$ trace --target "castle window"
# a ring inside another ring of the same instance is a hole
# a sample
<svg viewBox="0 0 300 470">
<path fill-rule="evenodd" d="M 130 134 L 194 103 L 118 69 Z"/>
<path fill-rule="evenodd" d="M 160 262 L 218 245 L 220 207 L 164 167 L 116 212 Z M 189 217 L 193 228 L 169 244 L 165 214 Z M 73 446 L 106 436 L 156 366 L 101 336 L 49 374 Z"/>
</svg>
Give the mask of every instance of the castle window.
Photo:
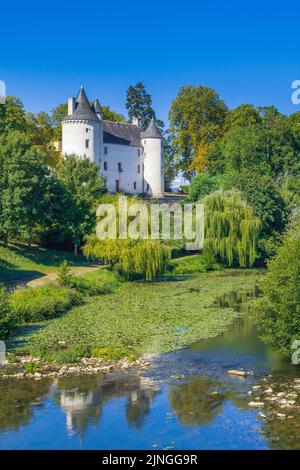
<svg viewBox="0 0 300 470">
<path fill-rule="evenodd" d="M 147 184 L 147 188 L 146 190 L 148 193 L 149 189 L 149 184 Z"/>
<path fill-rule="evenodd" d="M 136 190 L 136 182 L 133 183 L 134 190 Z"/>
<path fill-rule="evenodd" d="M 108 153 L 108 149 L 106 145 L 104 148 L 104 154 L 107 155 Z"/>
<path fill-rule="evenodd" d="M 121 162 L 118 162 L 118 172 L 122 172 L 123 170 L 122 171 L 122 166 Z"/>
<path fill-rule="evenodd" d="M 140 165 L 138 165 L 137 168 L 137 172 L 140 173 L 141 171 Z"/>
<path fill-rule="evenodd" d="M 85 142 L 85 148 L 88 149 L 89 147 L 89 139 L 86 139 Z"/>
<path fill-rule="evenodd" d="M 140 149 L 137 149 L 137 155 L 139 158 L 140 154 Z"/>
<path fill-rule="evenodd" d="M 86 134 L 89 130 L 88 127 L 87 129 L 86 127 Z"/>
<path fill-rule="evenodd" d="M 108 162 L 104 161 L 104 170 L 107 171 L 107 163 Z"/>
</svg>

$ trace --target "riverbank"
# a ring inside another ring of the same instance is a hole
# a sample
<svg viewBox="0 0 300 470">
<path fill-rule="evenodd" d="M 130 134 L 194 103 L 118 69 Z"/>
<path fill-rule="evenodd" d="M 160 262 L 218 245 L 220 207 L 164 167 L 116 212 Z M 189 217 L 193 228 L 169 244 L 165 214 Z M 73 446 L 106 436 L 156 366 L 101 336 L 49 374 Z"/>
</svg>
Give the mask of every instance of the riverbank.
<svg viewBox="0 0 300 470">
<path fill-rule="evenodd" d="M 115 362 L 128 358 L 130 363 L 146 354 L 156 354 L 178 349 L 199 339 L 218 336 L 226 329 L 240 313 L 229 306 L 217 304 L 217 297 L 233 291 L 248 292 L 254 289 L 258 278 L 263 274 L 260 270 L 224 270 L 217 272 L 213 272 L 194 275 L 166 276 L 158 282 L 149 283 L 143 282 L 124 282 L 114 291 L 105 295 L 88 298 L 85 304 L 74 308 L 61 317 L 28 325 L 19 329 L 17 336 L 9 343 L 12 363 L 14 355 L 32 357 L 31 362 L 58 363 L 60 368 L 62 365 L 79 363 L 83 359 L 97 359 Z"/>
</svg>

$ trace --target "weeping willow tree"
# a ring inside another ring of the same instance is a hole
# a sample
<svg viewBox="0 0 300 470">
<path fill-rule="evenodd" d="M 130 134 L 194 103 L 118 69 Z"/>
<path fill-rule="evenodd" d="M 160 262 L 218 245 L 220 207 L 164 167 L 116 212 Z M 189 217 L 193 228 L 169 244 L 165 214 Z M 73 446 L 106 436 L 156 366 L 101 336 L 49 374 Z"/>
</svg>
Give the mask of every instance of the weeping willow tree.
<svg viewBox="0 0 300 470">
<path fill-rule="evenodd" d="M 257 244 L 260 231 L 260 220 L 254 216 L 252 208 L 243 200 L 240 192 L 219 190 L 205 197 L 202 201 L 205 208 L 205 231 L 204 250 L 229 266 L 237 264 L 241 267 L 252 267 L 257 255 Z"/>
<path fill-rule="evenodd" d="M 138 274 L 147 280 L 152 280 L 165 272 L 170 260 L 170 249 L 166 246 L 157 241 L 149 240 L 135 240 L 107 239 L 101 240 L 94 236 L 87 236 L 85 244 L 83 248 L 84 255 L 90 258 L 99 258 L 111 264 L 113 269 L 123 274 L 128 278 L 134 274 Z"/>
</svg>

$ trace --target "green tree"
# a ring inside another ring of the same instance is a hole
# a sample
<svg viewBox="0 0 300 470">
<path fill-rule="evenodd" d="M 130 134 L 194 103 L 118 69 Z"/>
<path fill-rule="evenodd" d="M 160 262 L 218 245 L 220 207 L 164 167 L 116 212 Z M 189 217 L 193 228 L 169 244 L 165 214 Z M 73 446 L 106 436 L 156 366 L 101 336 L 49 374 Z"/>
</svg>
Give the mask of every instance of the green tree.
<svg viewBox="0 0 300 470">
<path fill-rule="evenodd" d="M 260 297 L 253 302 L 253 312 L 263 339 L 285 355 L 291 355 L 291 347 L 293 340 L 299 340 L 300 336 L 300 218 L 298 213 L 293 218 L 290 224 L 283 239 L 283 243 L 279 248 L 277 254 L 268 264 L 268 272 L 261 280 L 259 286 L 261 293 Z"/>
<path fill-rule="evenodd" d="M 139 82 L 134 86 L 129 86 L 126 93 L 126 108 L 128 111 L 128 116 L 131 121 L 135 117 L 140 118 L 140 124 L 143 129 L 146 129 L 152 117 L 156 118 L 155 113 L 152 107 L 152 99 L 150 94 L 146 90 L 143 82 Z M 163 134 L 163 130 L 164 124 L 161 120 L 156 119 L 156 122 L 162 134 Z"/>
<path fill-rule="evenodd" d="M 170 249 L 158 241 L 152 240 L 134 240 L 110 239 L 100 240 L 95 236 L 86 237 L 86 243 L 83 248 L 83 252 L 87 257 L 103 259 L 111 264 L 114 269 L 123 274 L 128 278 L 133 275 L 137 274 L 142 276 L 145 280 L 152 280 L 158 276 L 164 274 L 167 268 L 170 258 Z"/>
<path fill-rule="evenodd" d="M 213 89 L 203 86 L 195 86 L 189 85 L 179 89 L 176 99 L 172 102 L 169 114 L 170 127 L 169 129 L 173 146 L 175 150 L 178 169 L 182 169 L 187 175 L 193 170 L 205 169 L 206 165 L 206 153 L 210 145 L 223 134 L 223 129 L 228 110 L 224 102 Z"/>
<path fill-rule="evenodd" d="M 121 114 L 115 111 L 111 110 L 109 106 L 102 106 L 103 114 L 103 119 L 106 120 L 110 121 L 117 122 L 125 123 L 126 121 L 125 117 Z"/>
<path fill-rule="evenodd" d="M 203 200 L 205 211 L 205 227 L 204 250 L 217 259 L 229 266 L 236 264 L 242 267 L 253 266 L 257 256 L 257 246 L 260 229 L 260 220 L 254 216 L 252 208 L 243 199 L 241 194 L 236 191 L 227 191 L 219 190 L 207 196 Z"/>
<path fill-rule="evenodd" d="M 22 103 L 20 99 L 13 96 L 7 96 L 5 104 L 0 105 L 0 135 L 9 132 L 13 130 L 17 130 L 25 132 L 27 129 L 27 124 L 25 116 L 25 111 Z"/>
<path fill-rule="evenodd" d="M 263 237 L 277 234 L 283 232 L 287 218 L 287 210 L 286 205 L 278 187 L 274 181 L 270 176 L 257 174 L 250 170 L 244 170 L 238 177 L 235 186 L 243 193 L 246 200 L 252 207 L 255 215 L 260 218 L 262 223 L 261 230 L 261 236 Z"/>
<path fill-rule="evenodd" d="M 252 105 L 248 104 L 243 104 L 232 110 L 230 110 L 227 116 L 226 121 L 226 126 L 229 129 L 236 127 L 246 127 L 260 123 L 261 119 L 259 111 L 255 109 Z"/>
<path fill-rule="evenodd" d="M 94 229 L 96 222 L 96 208 L 100 198 L 104 191 L 104 182 L 99 173 L 99 167 L 87 158 L 79 158 L 74 155 L 67 155 L 60 163 L 57 169 L 57 175 L 66 192 L 66 196 L 68 200 L 68 210 L 64 218 L 61 222 L 69 233 L 71 237 L 74 248 L 75 255 L 77 255 L 78 249 L 84 236 L 90 234 Z"/>
<path fill-rule="evenodd" d="M 0 137 L 0 234 L 6 245 L 9 237 L 22 237 L 30 242 L 33 238 L 36 227 L 44 221 L 49 199 L 49 194 L 48 189 L 50 178 L 49 171 L 44 161 L 45 156 L 41 150 L 32 144 L 30 140 L 24 133 L 17 131 L 13 131 Z"/>
<path fill-rule="evenodd" d="M 17 323 L 16 318 L 12 315 L 9 304 L 9 294 L 5 288 L 1 285 L 0 286 L 0 339 L 3 339 L 7 337 L 10 333 Z"/>
</svg>

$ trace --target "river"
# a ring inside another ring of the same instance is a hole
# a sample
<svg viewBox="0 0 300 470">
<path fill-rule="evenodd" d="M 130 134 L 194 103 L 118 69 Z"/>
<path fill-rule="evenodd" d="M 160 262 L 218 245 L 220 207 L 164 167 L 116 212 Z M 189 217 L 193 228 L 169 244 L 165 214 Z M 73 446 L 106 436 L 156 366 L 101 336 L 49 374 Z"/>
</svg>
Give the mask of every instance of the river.
<svg viewBox="0 0 300 470">
<path fill-rule="evenodd" d="M 247 296 L 233 292 L 217 300 L 219 305 L 242 310 L 244 315 L 233 323 L 224 334 L 212 339 L 198 341 L 183 349 L 156 357 L 147 371 L 142 374 L 135 371 L 87 376 L 62 377 L 51 380 L 3 380 L 0 384 L 0 449 L 230 449 L 300 448 L 300 414 L 294 413 L 293 419 L 287 421 L 263 419 L 259 409 L 251 409 L 248 405 L 252 387 L 270 375 L 275 382 L 285 383 L 300 377 L 299 368 L 282 359 L 259 340 L 251 319 L 247 313 Z M 245 378 L 228 375 L 228 369 L 242 369 L 255 372 Z M 184 324 L 175 334 L 184 334 Z"/>
</svg>

